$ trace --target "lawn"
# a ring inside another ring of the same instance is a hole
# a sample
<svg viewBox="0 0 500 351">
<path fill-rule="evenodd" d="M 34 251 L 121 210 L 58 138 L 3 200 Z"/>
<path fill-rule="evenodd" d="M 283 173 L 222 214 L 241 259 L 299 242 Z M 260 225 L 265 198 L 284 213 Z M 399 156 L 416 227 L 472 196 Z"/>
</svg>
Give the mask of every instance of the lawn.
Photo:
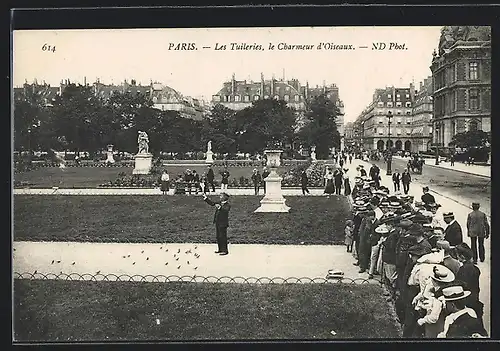
<svg viewBox="0 0 500 351">
<path fill-rule="evenodd" d="M 56 186 L 63 188 L 94 188 L 104 183 L 115 180 L 120 172 L 132 175 L 133 168 L 129 167 L 69 167 L 62 170 L 57 167 L 47 167 L 24 173 L 17 174 L 13 177 L 17 181 L 25 182 L 29 183 L 32 188 L 49 188 Z M 188 169 L 194 170 L 201 175 L 207 170 L 207 166 L 203 165 L 189 166 L 167 165 L 162 168 L 167 170 L 171 178 L 174 178 Z M 253 167 L 229 167 L 228 170 L 230 174 L 230 180 L 234 178 L 238 179 L 242 176 L 250 178 L 252 173 Z M 220 183 L 221 177 L 219 172 L 223 170 L 223 167 L 214 166 L 215 180 Z M 288 166 L 279 168 L 279 173 L 282 174 L 293 166 Z M 259 173 L 263 169 L 259 167 Z"/>
<path fill-rule="evenodd" d="M 341 284 L 262 284 L 162 283 L 63 281 L 51 280 L 14 280 L 14 328 L 16 341 L 53 341 L 186 340 L 297 339 L 399 338 L 398 328 L 383 297 L 381 287 L 374 284 L 361 285 Z"/>
<path fill-rule="evenodd" d="M 213 243 L 214 231 L 213 218 L 214 208 L 205 203 L 201 196 L 142 196 L 138 195 L 100 196 L 60 196 L 14 195 L 14 240 L 19 241 L 139 242 L 176 243 Z M 260 205 L 261 196 L 234 196 L 229 200 L 232 206 L 228 234 L 230 243 L 295 244 L 343 244 L 345 219 L 350 216 L 350 207 L 346 198 L 342 196 L 322 197 L 289 197 L 285 200 L 291 208 L 290 213 L 253 213 Z"/>
</svg>

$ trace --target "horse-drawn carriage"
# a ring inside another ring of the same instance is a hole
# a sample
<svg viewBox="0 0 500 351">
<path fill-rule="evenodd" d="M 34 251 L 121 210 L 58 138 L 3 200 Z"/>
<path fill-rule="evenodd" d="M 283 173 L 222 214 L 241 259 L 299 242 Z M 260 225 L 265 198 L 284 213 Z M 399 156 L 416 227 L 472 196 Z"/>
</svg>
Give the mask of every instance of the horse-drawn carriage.
<svg viewBox="0 0 500 351">
<path fill-rule="evenodd" d="M 409 170 L 416 174 L 422 174 L 424 160 L 420 158 L 414 157 L 409 160 L 407 166 Z"/>
</svg>

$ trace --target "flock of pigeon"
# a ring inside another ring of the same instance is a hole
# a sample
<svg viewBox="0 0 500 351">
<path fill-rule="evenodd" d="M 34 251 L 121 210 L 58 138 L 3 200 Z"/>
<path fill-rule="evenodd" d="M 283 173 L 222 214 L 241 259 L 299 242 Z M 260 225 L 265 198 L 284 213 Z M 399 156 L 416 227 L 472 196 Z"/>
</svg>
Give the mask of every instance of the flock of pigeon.
<svg viewBox="0 0 500 351">
<path fill-rule="evenodd" d="M 197 260 L 202 256 L 196 252 L 189 249 L 181 253 L 181 249 L 177 249 L 177 251 L 173 253 L 174 265 L 177 265 L 177 269 L 180 269 L 182 264 L 180 263 L 185 261 L 185 264 L 191 266 L 194 270 L 198 270 Z M 149 262 L 149 256 L 145 255 L 145 250 L 141 250 L 141 256 L 142 254 L 141 260 L 143 259 Z M 52 260 L 51 264 L 57 264 L 61 263 L 61 260 Z M 129 254 L 122 256 L 122 259 L 127 259 L 132 256 Z M 132 261 L 131 265 L 135 265 L 138 261 L 137 259 Z M 181 260 L 181 255 L 188 255 L 188 257 Z M 169 253 L 169 249 L 165 248 L 164 252 L 167 253 L 172 254 L 172 252 Z M 169 265 L 169 261 L 165 261 L 165 266 Z M 75 265 L 76 263 L 74 260 L 71 265 Z M 94 274 L 100 274 L 101 271 L 98 271 Z M 194 246 L 194 251 L 199 247 Z M 163 246 L 161 246 L 159 250 L 163 250 Z M 36 271 L 33 273 L 35 274 L 38 272 Z M 59 273 L 62 274 L 62 271 Z"/>
</svg>

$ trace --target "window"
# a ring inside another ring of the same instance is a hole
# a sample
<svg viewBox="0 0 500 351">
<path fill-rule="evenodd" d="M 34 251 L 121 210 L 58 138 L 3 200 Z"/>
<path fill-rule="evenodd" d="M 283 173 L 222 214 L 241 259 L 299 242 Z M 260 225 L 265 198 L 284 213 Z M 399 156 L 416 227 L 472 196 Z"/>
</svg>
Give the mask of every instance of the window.
<svg viewBox="0 0 500 351">
<path fill-rule="evenodd" d="M 410 128 L 406 128 L 406 134 L 409 135 L 411 134 L 411 129 Z"/>
<path fill-rule="evenodd" d="M 245 102 L 249 102 L 250 100 L 250 96 L 249 95 L 245 95 L 244 100 Z"/>
<path fill-rule="evenodd" d="M 285 91 L 288 92 L 290 91 L 290 86 L 286 86 Z"/>
<path fill-rule="evenodd" d="M 264 99 L 268 99 L 269 97 L 269 95 L 265 95 L 264 98 Z"/>
<path fill-rule="evenodd" d="M 384 118 L 382 117 L 380 117 L 379 120 L 379 124 L 383 123 L 384 122 Z"/>
<path fill-rule="evenodd" d="M 284 101 L 288 102 L 289 100 L 289 95 L 284 95 Z"/>
<path fill-rule="evenodd" d="M 431 126 L 427 127 L 429 128 L 429 134 L 432 134 L 433 132 L 433 127 Z"/>
<path fill-rule="evenodd" d="M 405 105 L 405 107 L 409 108 L 410 106 L 411 108 L 411 102 L 406 102 Z"/>
<path fill-rule="evenodd" d="M 411 111 L 406 111 L 406 115 L 411 115 Z"/>
<path fill-rule="evenodd" d="M 279 93 L 280 89 L 279 85 L 277 88 L 276 86 L 276 93 L 280 94 Z"/>
<path fill-rule="evenodd" d="M 377 106 L 379 107 L 383 107 L 384 105 L 384 103 L 380 101 L 381 102 L 378 102 Z"/>
<path fill-rule="evenodd" d="M 409 96 L 411 95 L 407 94 L 404 96 L 408 99 L 411 97 Z"/>
<path fill-rule="evenodd" d="M 469 109 L 474 110 L 480 109 L 479 108 L 479 93 L 477 89 L 470 89 L 469 92 Z"/>
<path fill-rule="evenodd" d="M 381 110 L 379 110 L 378 113 L 378 115 L 382 115 L 385 113 Z"/>
<path fill-rule="evenodd" d="M 383 128 L 379 128 L 378 131 L 379 135 L 382 135 L 383 133 Z"/>
<path fill-rule="evenodd" d="M 396 131 L 397 135 L 400 135 L 401 133 L 401 128 L 397 128 Z"/>
<path fill-rule="evenodd" d="M 471 131 L 477 131 L 478 129 L 478 122 L 476 120 L 472 120 L 469 122 L 469 126 L 468 130 Z"/>
<path fill-rule="evenodd" d="M 398 117 L 400 118 L 397 118 L 397 124 L 401 124 L 402 122 L 402 118 Z"/>
<path fill-rule="evenodd" d="M 392 95 L 390 94 L 388 94 L 387 97 L 388 99 L 392 99 Z"/>
<path fill-rule="evenodd" d="M 396 107 L 402 107 L 402 103 L 399 101 L 396 102 Z"/>
<path fill-rule="evenodd" d="M 393 106 L 392 102 L 387 102 L 387 107 L 393 107 Z"/>
<path fill-rule="evenodd" d="M 240 96 L 239 95 L 235 95 L 234 97 L 234 101 L 237 102 L 241 101 L 240 100 Z"/>
<path fill-rule="evenodd" d="M 411 119 L 409 118 L 406 119 L 406 123 L 407 125 L 411 124 Z"/>
<path fill-rule="evenodd" d="M 299 102 L 299 95 L 295 95 L 294 98 L 295 102 Z"/>
<path fill-rule="evenodd" d="M 279 96 L 277 95 L 275 95 L 274 98 L 275 100 L 279 100 Z"/>
<path fill-rule="evenodd" d="M 224 101 L 226 102 L 230 101 L 230 96 L 228 95 L 226 95 Z"/>
<path fill-rule="evenodd" d="M 220 96 L 218 95 L 214 95 L 213 98 L 214 101 L 216 102 L 220 102 Z M 156 98 L 157 97 L 153 98 L 156 99 Z"/>
<path fill-rule="evenodd" d="M 479 78 L 478 75 L 478 62 L 470 62 L 469 65 L 469 79 L 472 80 L 476 80 Z"/>
<path fill-rule="evenodd" d="M 258 95 L 254 95 L 254 101 L 255 101 L 259 100 L 260 96 Z"/>
<path fill-rule="evenodd" d="M 401 115 L 402 114 L 401 110 L 398 110 L 396 111 L 397 115 Z"/>
</svg>

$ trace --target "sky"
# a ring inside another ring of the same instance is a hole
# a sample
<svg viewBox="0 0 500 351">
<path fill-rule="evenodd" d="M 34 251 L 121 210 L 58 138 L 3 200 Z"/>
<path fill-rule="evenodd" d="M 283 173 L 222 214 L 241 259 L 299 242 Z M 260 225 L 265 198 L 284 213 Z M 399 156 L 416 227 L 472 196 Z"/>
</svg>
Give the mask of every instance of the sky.
<svg viewBox="0 0 500 351">
<path fill-rule="evenodd" d="M 354 121 L 365 107 L 371 102 L 374 90 L 388 86 L 407 87 L 413 81 L 417 88 L 422 80 L 431 75 L 430 67 L 433 51 L 438 46 L 441 27 L 295 27 L 289 28 L 140 29 L 100 30 L 44 30 L 14 31 L 13 36 L 13 86 L 20 86 L 26 81 L 31 82 L 35 79 L 57 87 L 63 78 L 82 85 L 85 77 L 90 84 L 98 78 L 105 84 L 118 84 L 125 79 L 149 84 L 151 80 L 160 82 L 173 88 L 184 95 L 209 99 L 221 89 L 224 81 L 230 80 L 233 72 L 237 80 L 248 80 L 259 81 L 262 73 L 265 79 L 275 78 L 298 79 L 304 84 L 308 81 L 310 86 L 335 83 L 339 89 L 339 95 L 345 106 L 345 122 Z M 231 43 L 261 45 L 262 50 L 231 50 Z M 331 45 L 351 45 L 355 50 L 325 50 L 325 45 L 317 49 L 322 42 Z M 313 50 L 277 50 L 284 45 L 312 45 Z M 198 50 L 174 50 L 179 43 L 193 43 Z M 385 50 L 373 50 L 373 43 L 386 43 Z M 55 51 L 43 50 L 44 46 L 55 47 Z M 214 50 L 220 48 L 225 45 L 227 50 Z M 274 44 L 274 51 L 269 48 L 269 44 Z"/>
</svg>

